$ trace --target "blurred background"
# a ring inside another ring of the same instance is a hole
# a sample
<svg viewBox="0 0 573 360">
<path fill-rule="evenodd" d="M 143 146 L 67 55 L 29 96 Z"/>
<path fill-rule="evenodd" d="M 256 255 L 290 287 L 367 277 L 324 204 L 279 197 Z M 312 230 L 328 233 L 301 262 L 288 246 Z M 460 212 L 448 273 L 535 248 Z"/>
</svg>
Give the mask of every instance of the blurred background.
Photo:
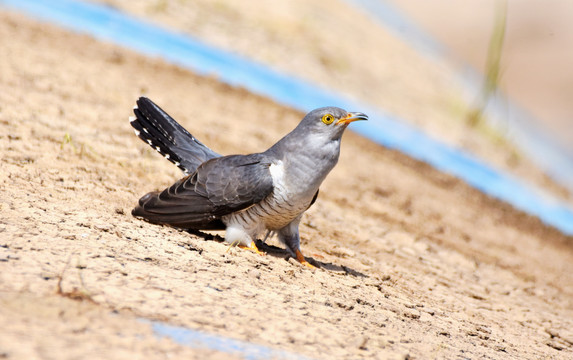
<svg viewBox="0 0 573 360">
<path fill-rule="evenodd" d="M 392 0 L 393 4 L 430 33 L 450 50 L 452 55 L 472 66 L 483 74 L 486 70 L 487 57 L 490 38 L 495 26 L 495 8 L 501 4 L 506 6 L 507 18 L 504 45 L 502 49 L 500 83 L 503 90 L 517 103 L 531 113 L 565 150 L 571 159 L 573 156 L 573 65 L 573 2 L 566 0 L 510 0 L 506 1 L 494 0 L 436 0 L 429 2 L 414 0 Z"/>
</svg>

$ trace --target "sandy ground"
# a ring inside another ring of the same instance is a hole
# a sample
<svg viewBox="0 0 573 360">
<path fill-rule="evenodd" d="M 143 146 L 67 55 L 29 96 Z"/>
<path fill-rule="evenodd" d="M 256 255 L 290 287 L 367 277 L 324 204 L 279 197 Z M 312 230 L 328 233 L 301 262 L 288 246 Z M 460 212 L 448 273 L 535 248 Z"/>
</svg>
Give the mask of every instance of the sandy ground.
<svg viewBox="0 0 573 360">
<path fill-rule="evenodd" d="M 266 99 L 179 68 L 3 11 L 0 15 L 0 39 L 4 56 L 0 57 L 0 213 L 0 357 L 9 359 L 148 358 L 228 358 L 227 354 L 205 350 L 193 350 L 153 336 L 150 327 L 138 319 L 154 319 L 285 350 L 318 359 L 391 358 L 570 358 L 573 354 L 573 241 L 536 220 L 472 189 L 460 181 L 394 151 L 388 150 L 350 133 L 345 134 L 340 162 L 324 183 L 318 202 L 308 211 L 301 226 L 303 251 L 321 268 L 313 271 L 285 258 L 285 253 L 272 246 L 265 257 L 131 218 L 130 210 L 143 193 L 170 185 L 181 173 L 135 137 L 127 121 L 135 99 L 141 94 L 151 97 L 200 139 L 220 153 L 246 153 L 265 149 L 296 125 L 302 115 Z"/>
</svg>

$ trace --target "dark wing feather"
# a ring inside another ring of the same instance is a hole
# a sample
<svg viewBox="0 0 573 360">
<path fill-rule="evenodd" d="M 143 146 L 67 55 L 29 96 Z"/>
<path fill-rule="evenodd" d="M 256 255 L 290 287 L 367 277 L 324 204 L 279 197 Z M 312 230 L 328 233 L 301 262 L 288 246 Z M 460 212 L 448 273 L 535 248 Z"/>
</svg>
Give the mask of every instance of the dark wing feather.
<svg viewBox="0 0 573 360">
<path fill-rule="evenodd" d="M 207 230 L 225 229 L 221 221 L 222 216 L 244 209 L 261 201 L 272 192 L 273 184 L 269 169 L 270 163 L 264 155 L 260 154 L 234 155 L 212 159 L 199 166 L 195 173 L 182 179 L 163 191 L 150 193 L 141 198 L 137 207 L 133 210 L 132 214 L 154 223 L 165 224 L 186 229 Z"/>
<path fill-rule="evenodd" d="M 309 206 L 308 206 L 307 210 L 315 203 L 317 199 L 319 194 L 319 190 L 317 190 L 317 191 L 313 197 L 313 198 Z"/>
<path fill-rule="evenodd" d="M 140 138 L 188 174 L 193 173 L 200 164 L 210 159 L 222 156 L 206 146 L 198 140 L 156 104 L 147 98 L 142 97 L 137 101 L 137 105 L 134 109 L 135 118 L 131 122 L 139 138 Z"/>
</svg>

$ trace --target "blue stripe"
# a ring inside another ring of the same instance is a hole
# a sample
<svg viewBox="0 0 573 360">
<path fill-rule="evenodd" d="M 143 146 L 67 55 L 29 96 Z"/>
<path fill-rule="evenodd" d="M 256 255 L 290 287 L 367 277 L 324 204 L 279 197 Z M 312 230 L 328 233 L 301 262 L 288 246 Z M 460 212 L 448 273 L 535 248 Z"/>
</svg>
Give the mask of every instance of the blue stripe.
<svg viewBox="0 0 573 360">
<path fill-rule="evenodd" d="M 209 46 L 189 36 L 170 31 L 104 6 L 73 0 L 0 0 L 0 4 L 23 11 L 35 17 L 56 23 L 73 30 L 90 34 L 98 38 L 116 43 L 148 55 L 157 56 L 202 74 L 216 73 L 222 81 L 247 88 L 251 91 L 268 96 L 282 103 L 305 111 L 325 105 L 335 105 L 352 110 L 359 110 L 370 115 L 371 121 L 353 124 L 353 130 L 370 139 L 391 148 L 397 149 L 413 157 L 426 162 L 441 170 L 459 177 L 478 189 L 511 204 L 517 208 L 539 217 L 544 222 L 557 228 L 567 234 L 573 235 L 573 210 L 564 202 L 526 184 L 514 177 L 497 170 L 475 158 L 429 137 L 400 119 L 376 108 L 357 103 L 297 78 L 279 73 L 263 65 Z"/>
<path fill-rule="evenodd" d="M 311 360 L 301 355 L 280 350 L 273 349 L 265 346 L 253 344 L 248 342 L 232 339 L 220 336 L 186 328 L 168 325 L 154 321 L 142 320 L 143 322 L 150 323 L 155 335 L 159 337 L 167 337 L 179 344 L 193 348 L 215 350 L 226 353 L 240 356 L 247 360 L 260 360 L 275 359 L 280 360 L 284 359 L 295 360 Z"/>
</svg>

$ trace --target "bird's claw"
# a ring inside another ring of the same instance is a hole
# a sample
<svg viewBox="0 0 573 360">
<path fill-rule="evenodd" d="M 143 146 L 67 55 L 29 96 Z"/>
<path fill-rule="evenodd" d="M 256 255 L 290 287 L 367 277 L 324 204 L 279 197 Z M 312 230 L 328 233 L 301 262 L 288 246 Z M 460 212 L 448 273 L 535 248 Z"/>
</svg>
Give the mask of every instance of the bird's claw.
<svg viewBox="0 0 573 360">
<path fill-rule="evenodd" d="M 252 251 L 262 256 L 262 255 L 266 255 L 266 253 L 260 251 L 256 245 L 254 241 L 252 242 L 251 242 L 249 246 L 241 245 L 237 245 L 241 248 L 247 250 Z"/>
<path fill-rule="evenodd" d="M 312 269 L 316 269 L 316 267 L 308 262 L 303 255 L 300 250 L 296 250 L 295 252 L 296 254 L 297 260 L 303 265 L 307 267 Z"/>
</svg>

